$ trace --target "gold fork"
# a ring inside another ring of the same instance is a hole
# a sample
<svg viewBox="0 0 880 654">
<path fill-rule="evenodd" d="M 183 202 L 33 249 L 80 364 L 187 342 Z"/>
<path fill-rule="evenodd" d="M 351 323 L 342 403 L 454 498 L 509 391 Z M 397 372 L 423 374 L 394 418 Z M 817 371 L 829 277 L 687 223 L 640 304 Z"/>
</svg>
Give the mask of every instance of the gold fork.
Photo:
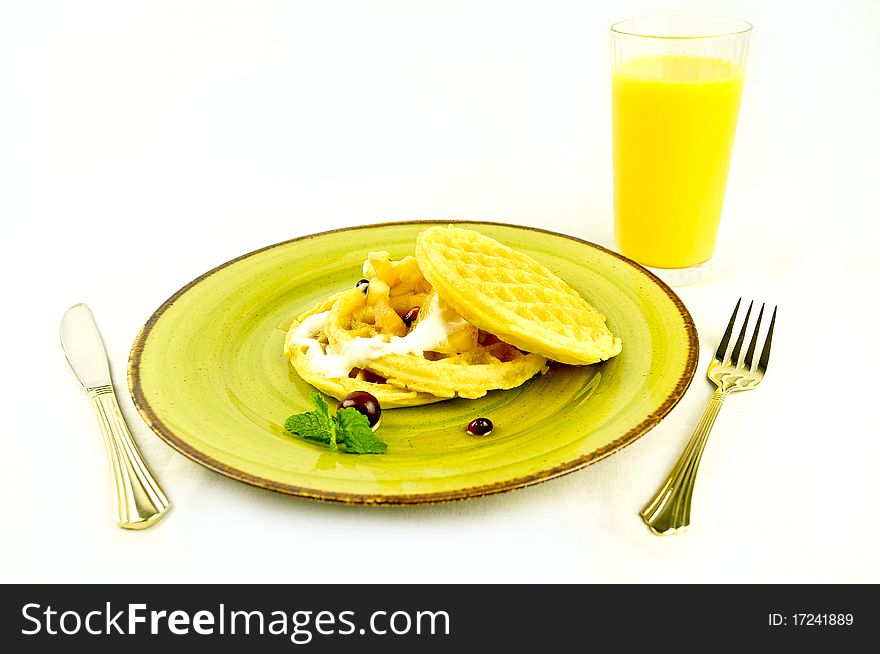
<svg viewBox="0 0 880 654">
<path fill-rule="evenodd" d="M 707 376 L 717 387 L 685 449 L 666 481 L 654 497 L 641 511 L 642 518 L 656 535 L 669 535 L 682 532 L 689 526 L 691 502 L 698 467 L 712 427 L 726 397 L 733 392 L 754 389 L 762 380 L 767 368 L 776 314 L 775 307 L 759 359 L 754 364 L 754 356 L 765 306 L 762 304 L 746 354 L 741 361 L 740 356 L 754 302 L 751 302 L 738 337 L 733 347 L 729 347 L 735 321 L 741 302 L 741 297 L 735 307 L 726 330 L 707 372 Z"/>
</svg>

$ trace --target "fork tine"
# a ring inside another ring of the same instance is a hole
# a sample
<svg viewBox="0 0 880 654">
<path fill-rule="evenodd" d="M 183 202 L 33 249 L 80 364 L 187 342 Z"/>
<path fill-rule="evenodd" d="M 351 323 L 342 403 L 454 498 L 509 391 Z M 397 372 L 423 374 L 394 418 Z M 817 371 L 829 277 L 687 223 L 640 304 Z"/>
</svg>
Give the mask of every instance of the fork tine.
<svg viewBox="0 0 880 654">
<path fill-rule="evenodd" d="M 754 333 L 747 351 L 744 362 L 747 369 L 751 370 L 753 366 L 753 358 L 758 338 L 763 315 L 765 304 L 762 304 L 754 329 Z"/>
<path fill-rule="evenodd" d="M 769 357 L 773 332 L 778 306 L 773 309 L 774 310 L 764 346 L 759 360 L 758 367 L 761 371 L 766 371 Z"/>
<path fill-rule="evenodd" d="M 742 298 L 740 298 L 737 302 L 732 314 L 728 325 L 721 341 L 715 355 L 715 359 L 723 363 L 725 359 L 726 352 L 728 347 L 735 321 Z"/>
<path fill-rule="evenodd" d="M 751 301 L 748 310 L 735 345 L 731 354 L 731 360 L 734 366 L 739 366 L 739 357 L 748 326 L 750 315 L 754 302 Z"/>
</svg>

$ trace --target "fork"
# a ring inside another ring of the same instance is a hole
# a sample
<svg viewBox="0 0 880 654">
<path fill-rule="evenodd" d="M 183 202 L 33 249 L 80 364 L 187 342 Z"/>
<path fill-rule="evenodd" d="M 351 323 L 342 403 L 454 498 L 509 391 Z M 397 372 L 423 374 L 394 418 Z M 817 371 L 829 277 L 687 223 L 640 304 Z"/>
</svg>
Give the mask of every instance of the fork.
<svg viewBox="0 0 880 654">
<path fill-rule="evenodd" d="M 660 535 L 670 535 L 684 531 L 690 524 L 691 501 L 698 467 L 712 427 L 726 397 L 732 392 L 750 390 L 758 386 L 764 377 L 767 368 L 777 308 L 774 309 L 763 347 L 756 364 L 754 358 L 765 306 L 762 304 L 745 357 L 740 358 L 754 302 L 750 303 L 744 322 L 734 345 L 730 348 L 730 342 L 736 318 L 742 299 L 737 302 L 725 332 L 707 372 L 707 376 L 717 387 L 691 437 L 685 449 L 663 485 L 654 497 L 642 510 L 640 514 L 653 533 Z"/>
</svg>

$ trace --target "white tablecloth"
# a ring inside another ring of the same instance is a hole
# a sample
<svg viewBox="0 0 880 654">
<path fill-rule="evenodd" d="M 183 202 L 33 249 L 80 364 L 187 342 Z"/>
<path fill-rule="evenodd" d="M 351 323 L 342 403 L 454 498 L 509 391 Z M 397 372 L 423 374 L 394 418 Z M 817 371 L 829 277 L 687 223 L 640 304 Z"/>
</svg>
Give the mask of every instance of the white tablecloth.
<svg viewBox="0 0 880 654">
<path fill-rule="evenodd" d="M 511 2 L 33 2 L 0 4 L 0 214 L 3 224 L 0 371 L 3 525 L 0 541 L 0 581 L 464 582 L 879 581 L 880 436 L 875 406 L 880 252 L 878 221 L 880 74 L 878 3 L 667 2 L 670 11 L 710 10 L 751 20 L 755 29 L 714 277 L 680 292 L 701 333 L 701 369 L 683 400 L 661 424 L 626 449 L 575 474 L 512 493 L 448 505 L 380 510 L 322 504 L 263 491 L 210 472 L 175 452 L 143 425 L 126 393 L 125 368 L 129 348 L 143 322 L 171 293 L 209 268 L 258 247 L 316 231 L 380 221 L 430 218 L 490 220 L 541 226 L 612 247 L 608 27 L 615 19 L 657 10 L 657 3 Z M 771 369 L 761 389 L 728 400 L 702 460 L 689 533 L 666 539 L 652 537 L 637 515 L 677 458 L 713 389 L 702 374 L 738 296 L 780 303 Z M 89 302 L 103 331 L 124 413 L 146 458 L 174 501 L 173 512 L 150 531 L 128 533 L 112 525 L 108 467 L 94 415 L 58 347 L 58 322 L 68 305 Z M 369 567 L 344 565 L 337 555 L 346 548 L 379 552 Z"/>
</svg>

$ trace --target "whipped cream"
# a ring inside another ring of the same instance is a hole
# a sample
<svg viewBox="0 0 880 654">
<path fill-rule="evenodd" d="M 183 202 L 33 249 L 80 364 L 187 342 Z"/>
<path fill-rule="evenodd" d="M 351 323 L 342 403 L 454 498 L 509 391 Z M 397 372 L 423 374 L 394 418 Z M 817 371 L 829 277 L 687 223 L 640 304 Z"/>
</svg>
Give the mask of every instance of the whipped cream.
<svg viewBox="0 0 880 654">
<path fill-rule="evenodd" d="M 290 347 L 307 347 L 306 354 L 310 367 L 327 378 L 345 378 L 353 368 L 363 368 L 376 359 L 389 354 L 409 354 L 421 356 L 446 342 L 449 336 L 467 327 L 467 321 L 435 295 L 426 310 L 426 314 L 405 337 L 392 336 L 388 337 L 379 336 L 355 338 L 343 344 L 325 348 L 317 339 L 322 332 L 331 311 L 318 313 L 308 317 L 290 334 L 288 341 Z"/>
</svg>

